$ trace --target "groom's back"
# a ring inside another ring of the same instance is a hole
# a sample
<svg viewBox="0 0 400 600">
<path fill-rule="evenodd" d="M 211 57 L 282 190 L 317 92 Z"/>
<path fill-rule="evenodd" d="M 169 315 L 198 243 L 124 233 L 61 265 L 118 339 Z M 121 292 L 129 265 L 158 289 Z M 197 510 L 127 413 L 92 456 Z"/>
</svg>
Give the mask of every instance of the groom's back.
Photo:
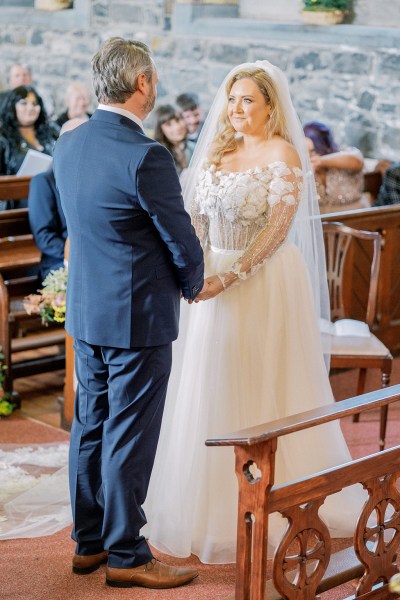
<svg viewBox="0 0 400 600">
<path fill-rule="evenodd" d="M 167 274 L 173 282 L 172 294 L 178 297 L 178 288 L 166 247 L 159 235 L 148 212 L 142 207 L 137 187 L 138 170 L 150 148 L 158 144 L 145 136 L 137 125 L 121 115 L 98 110 L 88 122 L 69 133 L 63 134 L 57 144 L 54 159 L 55 175 L 67 224 L 70 241 L 69 273 L 66 328 L 71 334 L 93 344 L 130 348 L 132 340 L 139 345 L 149 345 L 157 341 L 147 329 L 147 318 L 142 309 L 149 295 L 150 279 L 154 278 L 154 269 L 166 264 Z M 171 330 L 166 331 L 166 339 L 175 337 L 175 319 L 171 319 Z"/>
</svg>

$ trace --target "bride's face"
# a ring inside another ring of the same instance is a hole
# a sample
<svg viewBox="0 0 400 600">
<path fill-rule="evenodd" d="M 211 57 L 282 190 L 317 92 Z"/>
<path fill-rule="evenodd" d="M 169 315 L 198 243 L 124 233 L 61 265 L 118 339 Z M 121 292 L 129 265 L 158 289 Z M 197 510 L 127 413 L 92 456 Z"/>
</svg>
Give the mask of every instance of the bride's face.
<svg viewBox="0 0 400 600">
<path fill-rule="evenodd" d="M 232 87 L 228 99 L 228 117 L 232 125 L 236 131 L 244 134 L 251 135 L 262 133 L 271 112 L 271 107 L 267 105 L 264 97 L 255 82 L 252 79 L 246 78 L 236 81 Z"/>
</svg>

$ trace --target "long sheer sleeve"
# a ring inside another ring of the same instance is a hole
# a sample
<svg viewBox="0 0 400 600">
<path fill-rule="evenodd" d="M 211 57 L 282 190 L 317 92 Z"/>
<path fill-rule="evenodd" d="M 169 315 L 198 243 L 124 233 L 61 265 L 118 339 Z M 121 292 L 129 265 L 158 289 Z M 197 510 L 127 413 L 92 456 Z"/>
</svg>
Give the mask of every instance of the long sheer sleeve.
<svg viewBox="0 0 400 600">
<path fill-rule="evenodd" d="M 236 260 L 229 272 L 218 275 L 224 287 L 228 287 L 238 280 L 244 280 L 256 273 L 274 253 L 285 240 L 287 236 L 301 198 L 302 188 L 302 172 L 298 167 L 291 168 L 286 165 L 282 169 L 282 164 L 275 169 L 269 187 L 267 202 L 268 206 L 268 218 L 265 226 L 249 244 L 240 258 Z"/>
<path fill-rule="evenodd" d="M 199 238 L 202 249 L 204 250 L 206 246 L 208 238 L 209 223 L 209 219 L 207 215 L 201 213 L 201 207 L 200 200 L 198 194 L 196 194 L 189 211 L 191 216 L 192 224 L 196 232 L 197 237 Z"/>
</svg>

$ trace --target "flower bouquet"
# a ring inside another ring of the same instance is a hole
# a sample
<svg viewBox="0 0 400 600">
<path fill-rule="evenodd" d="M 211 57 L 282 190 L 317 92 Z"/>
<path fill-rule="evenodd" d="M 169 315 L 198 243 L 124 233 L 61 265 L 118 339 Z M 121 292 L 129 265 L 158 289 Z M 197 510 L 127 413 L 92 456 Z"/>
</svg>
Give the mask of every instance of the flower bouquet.
<svg viewBox="0 0 400 600">
<path fill-rule="evenodd" d="M 65 323 L 66 301 L 67 271 L 66 266 L 49 273 L 43 282 L 43 288 L 39 290 L 37 294 L 31 294 L 25 298 L 23 302 L 26 312 L 30 315 L 40 315 L 44 325 L 48 326 L 48 324 L 54 322 L 61 323 Z"/>
</svg>

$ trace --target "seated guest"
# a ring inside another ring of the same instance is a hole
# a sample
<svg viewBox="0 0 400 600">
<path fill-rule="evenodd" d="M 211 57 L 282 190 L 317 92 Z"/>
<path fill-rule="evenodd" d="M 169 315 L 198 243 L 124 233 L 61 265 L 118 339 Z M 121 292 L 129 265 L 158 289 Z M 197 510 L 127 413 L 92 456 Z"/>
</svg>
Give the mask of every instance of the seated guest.
<svg viewBox="0 0 400 600">
<path fill-rule="evenodd" d="M 36 244 L 41 252 L 41 260 L 39 270 L 39 278 L 42 283 L 50 271 L 60 268 L 64 265 L 64 248 L 67 235 L 67 230 L 65 218 L 62 210 L 59 196 L 56 187 L 53 169 L 51 168 L 45 172 L 32 177 L 30 184 L 28 203 L 29 211 L 29 219 L 32 232 Z"/>
<path fill-rule="evenodd" d="M 185 121 L 188 133 L 188 139 L 192 141 L 196 142 L 199 136 L 203 123 L 203 111 L 199 104 L 199 100 L 197 95 L 192 93 L 182 93 L 176 99 L 176 103 L 180 110 Z"/>
<path fill-rule="evenodd" d="M 50 271 L 60 268 L 64 265 L 64 253 L 67 236 L 67 227 L 55 181 L 53 169 L 50 169 L 31 178 L 28 203 L 29 209 L 29 220 L 33 236 L 38 247 L 42 254 L 39 271 L 39 277 L 42 282 Z M 77 127 L 87 120 L 75 118 L 66 122 L 61 130 L 60 135 Z"/>
<path fill-rule="evenodd" d="M 85 85 L 77 81 L 73 81 L 68 86 L 66 90 L 66 110 L 56 118 L 56 122 L 60 127 L 69 120 L 76 118 L 84 118 L 88 119 L 92 115 L 88 111 L 90 103 L 90 98 L 89 93 Z"/>
<path fill-rule="evenodd" d="M 187 130 L 185 122 L 180 112 L 171 105 L 161 105 L 155 112 L 155 126 L 154 139 L 167 148 L 171 153 L 173 157 L 178 174 L 181 175 L 188 165 L 194 150 L 195 143 L 187 138 Z"/>
<path fill-rule="evenodd" d="M 43 101 L 32 86 L 20 86 L 9 92 L 0 117 L 0 175 L 15 175 L 20 167 L 29 149 L 52 155 L 55 142 L 58 137 L 59 128 L 48 117 L 43 105 Z"/>
<path fill-rule="evenodd" d="M 33 86 L 33 80 L 31 68 L 27 64 L 13 63 L 9 69 L 8 82 L 8 89 L 0 94 L 0 112 L 10 91 L 20 86 Z M 51 116 L 54 106 L 54 101 L 50 96 L 50 95 L 40 90 L 35 85 L 35 87 L 40 94 L 46 108 L 47 113 Z"/>
<path fill-rule="evenodd" d="M 378 206 L 391 205 L 400 203 L 400 162 L 392 164 L 389 168 L 387 168 L 383 176 L 383 180 L 377 197 L 372 206 Z"/>
<path fill-rule="evenodd" d="M 319 200 L 320 212 L 325 213 L 369 207 L 368 201 L 363 197 L 363 168 L 364 162 L 362 154 L 358 149 L 353 147 L 340 149 L 334 140 L 331 130 L 324 124 L 317 121 L 312 121 L 304 125 L 304 132 L 307 140 L 312 166 L 314 172 Z"/>
<path fill-rule="evenodd" d="M 30 67 L 25 64 L 15 63 L 10 66 L 9 72 L 9 77 L 8 81 L 9 85 L 9 90 L 15 89 L 16 87 L 23 86 L 27 86 L 32 85 L 32 73 Z"/>
<path fill-rule="evenodd" d="M 31 71 L 29 66 L 17 63 L 11 65 L 9 70 L 8 83 L 8 89 L 0 93 L 0 113 L 10 91 L 22 85 L 26 86 L 30 86 L 32 83 L 32 76 Z"/>
</svg>

